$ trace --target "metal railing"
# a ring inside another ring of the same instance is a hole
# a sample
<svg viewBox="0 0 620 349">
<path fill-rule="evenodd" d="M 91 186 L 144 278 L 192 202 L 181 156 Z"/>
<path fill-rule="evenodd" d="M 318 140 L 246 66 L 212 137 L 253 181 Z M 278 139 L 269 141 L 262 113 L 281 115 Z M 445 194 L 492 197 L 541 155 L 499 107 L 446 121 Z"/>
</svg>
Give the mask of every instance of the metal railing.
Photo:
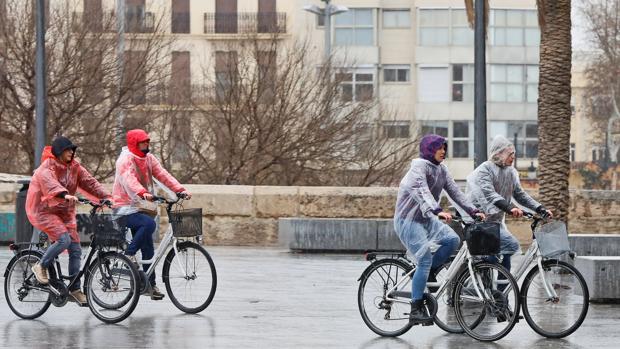
<svg viewBox="0 0 620 349">
<path fill-rule="evenodd" d="M 235 13 L 204 13 L 204 34 L 228 34 L 269 33 L 286 33 L 286 13 L 282 12 L 239 12 Z"/>
</svg>

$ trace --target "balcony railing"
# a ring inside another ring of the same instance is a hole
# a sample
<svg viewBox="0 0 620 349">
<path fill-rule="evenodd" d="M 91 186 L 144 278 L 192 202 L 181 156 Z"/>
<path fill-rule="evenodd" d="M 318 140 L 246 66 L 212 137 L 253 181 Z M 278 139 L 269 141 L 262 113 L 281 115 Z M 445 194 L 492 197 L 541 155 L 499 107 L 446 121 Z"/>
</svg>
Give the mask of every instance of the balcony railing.
<svg viewBox="0 0 620 349">
<path fill-rule="evenodd" d="M 282 12 L 240 12 L 236 13 L 204 13 L 204 34 L 233 34 L 238 33 L 242 34 L 255 33 L 286 33 L 286 13 Z"/>
</svg>

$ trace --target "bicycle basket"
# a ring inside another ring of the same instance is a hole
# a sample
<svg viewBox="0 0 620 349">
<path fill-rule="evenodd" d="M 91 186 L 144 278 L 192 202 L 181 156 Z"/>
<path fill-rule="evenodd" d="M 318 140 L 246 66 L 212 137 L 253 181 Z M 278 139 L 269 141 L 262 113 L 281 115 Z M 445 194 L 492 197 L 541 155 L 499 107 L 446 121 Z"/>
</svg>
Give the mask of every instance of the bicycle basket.
<svg viewBox="0 0 620 349">
<path fill-rule="evenodd" d="M 93 245 L 103 247 L 122 247 L 126 242 L 126 234 L 127 230 L 125 221 L 126 217 L 117 215 L 107 214 L 99 214 L 92 217 Z"/>
<path fill-rule="evenodd" d="M 534 233 L 541 254 L 547 258 L 552 258 L 566 252 L 570 251 L 570 247 L 566 225 L 560 221 L 553 221 L 546 224 L 538 226 Z"/>
<path fill-rule="evenodd" d="M 500 253 L 500 224 L 492 222 L 479 222 L 467 226 L 465 230 L 465 237 L 469 251 L 471 255 L 495 255 Z"/>
<path fill-rule="evenodd" d="M 193 237 L 202 235 L 202 208 L 196 208 L 194 209 L 187 209 L 171 211 L 169 215 L 169 222 L 172 226 L 173 230 L 173 235 L 176 237 Z"/>
</svg>

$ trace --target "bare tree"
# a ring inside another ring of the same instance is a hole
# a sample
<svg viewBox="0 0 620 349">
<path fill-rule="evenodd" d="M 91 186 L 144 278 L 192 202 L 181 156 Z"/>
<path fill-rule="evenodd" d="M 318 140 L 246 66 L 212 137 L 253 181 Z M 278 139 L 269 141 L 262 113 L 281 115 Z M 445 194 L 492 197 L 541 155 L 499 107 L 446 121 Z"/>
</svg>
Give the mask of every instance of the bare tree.
<svg viewBox="0 0 620 349">
<path fill-rule="evenodd" d="M 127 124 L 135 123 L 144 127 L 151 121 L 142 110 L 151 89 L 166 78 L 163 67 L 171 39 L 163 35 L 165 23 L 164 16 L 146 18 L 133 16 L 130 12 L 126 17 L 125 51 L 120 56 L 117 51 L 118 37 L 116 19 L 111 11 L 96 6 L 79 11 L 81 1 L 71 0 L 63 3 L 53 2 L 48 11 L 46 42 L 48 112 L 47 117 L 48 139 L 61 134 L 69 137 L 80 146 L 79 153 L 81 160 L 97 177 L 104 178 L 113 174 L 115 157 L 121 145 L 117 137 Z M 0 9 L 5 15 L 0 24 L 0 123 L 0 141 L 4 146 L 14 150 L 11 154 L 13 162 L 5 162 L 0 165 L 0 170 L 8 172 L 32 173 L 34 163 L 35 51 L 34 1 L 4 0 L 5 9 Z M 122 112 L 128 115 L 126 125 L 119 125 L 117 116 Z"/>
<path fill-rule="evenodd" d="M 595 50 L 588 57 L 588 65 L 586 72 L 588 83 L 585 96 L 588 102 L 585 106 L 595 132 L 601 135 L 606 144 L 606 154 L 603 166 L 605 171 L 610 162 L 618 162 L 620 154 L 609 153 L 614 148 L 609 146 L 612 140 L 609 133 L 614 130 L 614 124 L 609 120 L 615 115 L 619 118 L 617 105 L 620 105 L 620 0 L 597 0 L 590 2 L 585 1 L 581 10 L 587 25 L 590 42 Z M 620 124 L 615 127 L 620 129 Z"/>
<path fill-rule="evenodd" d="M 204 183 L 263 185 L 387 185 L 395 183 L 417 150 L 412 139 L 394 140 L 383 132 L 380 121 L 393 118 L 373 95 L 372 85 L 354 90 L 345 83 L 351 78 L 351 71 L 340 64 L 336 67 L 329 64 L 316 65 L 318 55 L 307 41 L 285 43 L 275 34 L 269 38 L 248 35 L 245 39 L 216 46 L 210 64 L 204 66 L 200 84 L 191 88 L 191 111 L 171 108 L 164 118 L 168 123 L 182 120 L 184 132 L 180 138 L 178 128 L 167 126 L 161 127 L 169 132 L 163 138 L 176 143 L 174 149 L 183 164 L 177 167 L 181 177 Z"/>
</svg>

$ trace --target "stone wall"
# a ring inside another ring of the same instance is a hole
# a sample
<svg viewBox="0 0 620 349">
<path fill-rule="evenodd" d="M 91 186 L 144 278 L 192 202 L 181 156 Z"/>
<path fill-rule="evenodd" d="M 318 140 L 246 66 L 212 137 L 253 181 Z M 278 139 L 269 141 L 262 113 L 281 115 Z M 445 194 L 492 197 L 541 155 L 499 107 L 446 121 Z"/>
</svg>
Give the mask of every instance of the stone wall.
<svg viewBox="0 0 620 349">
<path fill-rule="evenodd" d="M 194 198 L 184 204 L 186 208 L 203 207 L 203 227 L 205 245 L 231 245 L 272 246 L 278 244 L 278 217 L 336 218 L 351 218 L 364 219 L 391 218 L 398 188 L 388 187 L 288 187 L 197 185 L 187 185 L 188 189 L 194 194 Z M 569 231 L 573 233 L 620 233 L 620 191 L 609 192 L 599 191 L 571 191 Z M 14 211 L 15 193 L 19 186 L 10 184 L 0 184 L 0 211 Z M 528 221 L 509 219 L 507 223 L 523 245 L 528 245 L 531 238 Z M 160 228 L 163 232 L 167 226 L 167 218 L 163 215 Z"/>
</svg>

